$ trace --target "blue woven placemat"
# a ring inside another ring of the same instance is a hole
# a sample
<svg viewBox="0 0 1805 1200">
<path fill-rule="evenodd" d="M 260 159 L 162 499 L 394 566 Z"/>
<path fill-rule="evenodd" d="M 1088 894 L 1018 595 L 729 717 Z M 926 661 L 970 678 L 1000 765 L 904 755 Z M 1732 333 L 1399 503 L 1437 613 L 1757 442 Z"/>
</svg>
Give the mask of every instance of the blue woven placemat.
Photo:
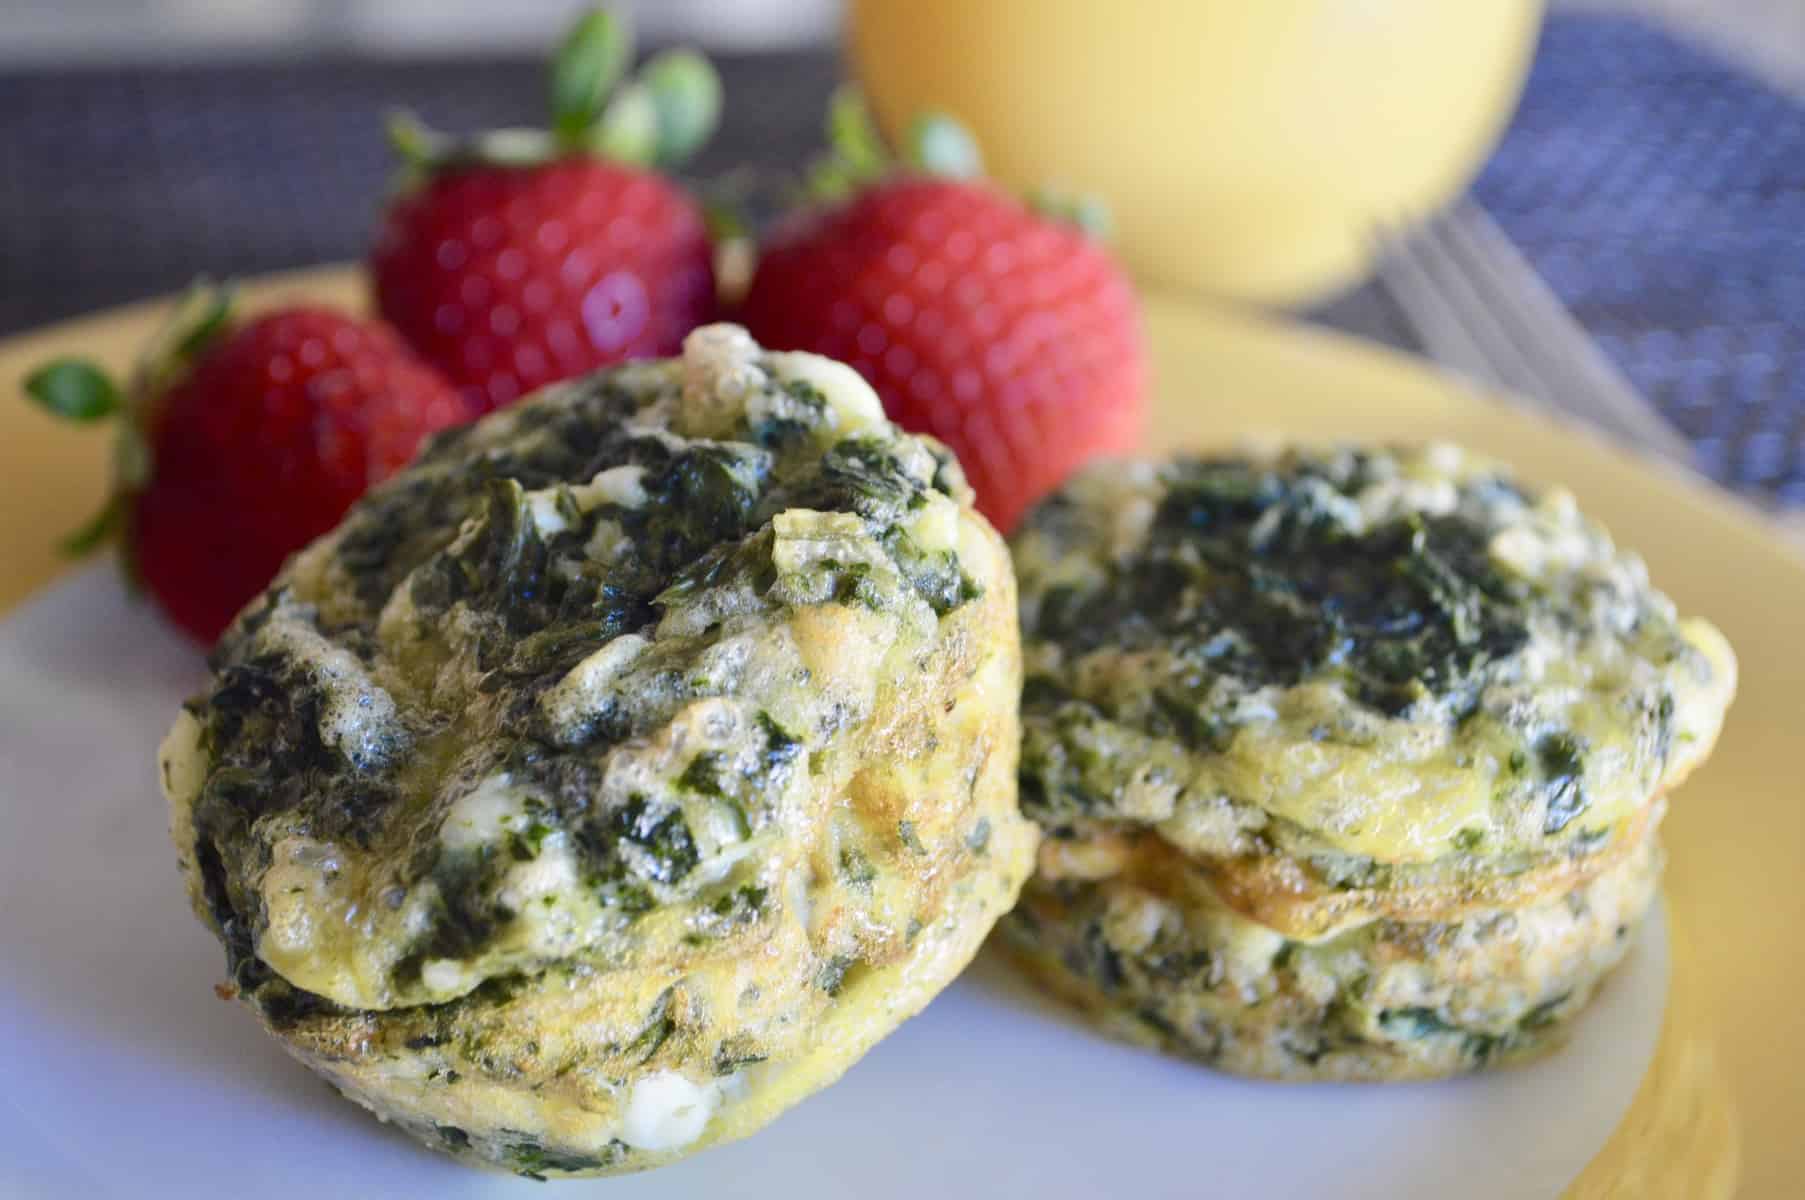
<svg viewBox="0 0 1805 1200">
<path fill-rule="evenodd" d="M 1631 18 L 1573 14 L 1554 17 L 1547 26 L 1520 110 L 1476 188 L 1478 198 L 1629 377 L 1695 443 L 1702 467 L 1726 484 L 1805 506 L 1805 106 L 1708 55 Z"/>
</svg>

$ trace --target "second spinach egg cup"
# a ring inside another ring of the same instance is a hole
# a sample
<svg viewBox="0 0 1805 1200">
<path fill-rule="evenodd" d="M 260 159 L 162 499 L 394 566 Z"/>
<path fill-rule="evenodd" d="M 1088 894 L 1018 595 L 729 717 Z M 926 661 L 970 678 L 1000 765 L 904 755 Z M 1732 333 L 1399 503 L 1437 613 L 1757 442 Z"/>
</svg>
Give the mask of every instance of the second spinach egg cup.
<svg viewBox="0 0 1805 1200">
<path fill-rule="evenodd" d="M 1706 622 L 1680 619 L 1634 555 L 1623 552 L 1560 491 L 1531 492 L 1497 464 L 1448 446 L 1387 449 L 1328 448 L 1097 466 L 1035 511 L 1015 538 L 1026 658 L 1021 804 L 1045 829 L 1039 869 L 1005 935 L 1035 972 L 1121 1034 L 1240 1073 L 1277 1078 L 1395 1079 L 1449 1075 L 1523 1057 L 1546 1048 L 1622 954 L 1654 899 L 1662 855 L 1655 834 L 1669 792 L 1709 753 L 1735 686 L 1730 647 Z"/>
</svg>

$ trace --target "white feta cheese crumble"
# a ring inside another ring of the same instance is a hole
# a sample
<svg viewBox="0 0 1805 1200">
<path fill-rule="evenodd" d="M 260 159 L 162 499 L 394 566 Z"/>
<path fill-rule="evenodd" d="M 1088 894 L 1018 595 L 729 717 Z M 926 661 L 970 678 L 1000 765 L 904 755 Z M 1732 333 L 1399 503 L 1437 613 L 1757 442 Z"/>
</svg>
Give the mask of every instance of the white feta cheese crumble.
<svg viewBox="0 0 1805 1200">
<path fill-rule="evenodd" d="M 540 698 L 541 709 L 555 728 L 561 731 L 573 730 L 599 713 L 607 702 L 612 686 L 651 644 L 639 634 L 625 634 L 610 641 L 581 661 Z"/>
<path fill-rule="evenodd" d="M 716 1081 L 699 1084 L 674 1071 L 660 1071 L 634 1082 L 618 1136 L 631 1147 L 648 1151 L 678 1150 L 700 1138 L 721 1100 L 721 1087 Z"/>
</svg>

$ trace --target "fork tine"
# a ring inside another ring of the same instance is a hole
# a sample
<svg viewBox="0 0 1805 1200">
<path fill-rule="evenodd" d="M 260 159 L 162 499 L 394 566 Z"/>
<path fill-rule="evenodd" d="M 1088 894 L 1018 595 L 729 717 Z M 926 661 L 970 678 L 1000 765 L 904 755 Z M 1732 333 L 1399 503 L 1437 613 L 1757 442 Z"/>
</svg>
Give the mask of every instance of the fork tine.
<svg viewBox="0 0 1805 1200">
<path fill-rule="evenodd" d="M 1417 334 L 1430 358 L 1455 370 L 1488 389 L 1506 389 L 1540 405 L 1544 400 L 1533 382 L 1506 368 L 1481 334 L 1464 319 L 1463 305 L 1449 295 L 1442 254 L 1426 224 L 1408 232 L 1389 231 L 1381 240 L 1381 279 Z"/>
<path fill-rule="evenodd" d="M 1385 289 L 1398 305 L 1429 356 L 1437 362 L 1461 372 L 1482 383 L 1498 386 L 1502 381 L 1495 378 L 1491 363 L 1466 329 L 1451 314 L 1434 279 L 1421 264 L 1420 237 L 1391 227 L 1380 234 L 1379 274 Z"/>
<path fill-rule="evenodd" d="M 1418 333 L 1431 356 L 1522 401 L 1583 420 L 1642 450 L 1690 465 L 1691 449 L 1680 434 L 1642 400 L 1486 214 L 1468 201 L 1422 222 L 1411 235 L 1386 237 L 1380 266 L 1383 282 Z"/>
<path fill-rule="evenodd" d="M 1422 267 L 1435 278 L 1443 301 L 1487 355 L 1502 386 L 1548 410 L 1562 411 L 1564 398 L 1560 378 L 1549 373 L 1543 360 L 1527 350 L 1506 321 L 1495 278 L 1470 260 L 1460 239 L 1453 211 L 1437 214 L 1424 223 L 1419 244 Z"/>
<path fill-rule="evenodd" d="M 1442 228 L 1446 243 L 1470 273 L 1477 290 L 1488 296 L 1499 324 L 1514 333 L 1514 343 L 1537 361 L 1538 373 L 1556 389 L 1552 400 L 1641 448 L 1682 463 L 1692 462 L 1692 448 L 1679 432 L 1642 398 L 1558 299 L 1550 287 L 1481 208 L 1464 202 L 1449 215 Z"/>
</svg>

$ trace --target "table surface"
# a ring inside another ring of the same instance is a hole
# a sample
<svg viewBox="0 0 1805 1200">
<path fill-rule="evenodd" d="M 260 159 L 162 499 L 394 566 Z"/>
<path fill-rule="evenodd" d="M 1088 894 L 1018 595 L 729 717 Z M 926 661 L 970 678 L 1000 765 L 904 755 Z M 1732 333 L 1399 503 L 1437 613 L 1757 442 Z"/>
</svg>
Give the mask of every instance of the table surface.
<svg viewBox="0 0 1805 1200">
<path fill-rule="evenodd" d="M 1603 346 L 1693 443 L 1708 474 L 1769 501 L 1805 507 L 1805 269 L 1805 228 L 1805 106 L 1632 16 L 1562 12 L 1551 19 L 1519 114 L 1474 191 Z M 198 273 L 232 277 L 361 255 L 392 165 L 379 114 L 403 106 L 448 129 L 534 123 L 543 104 L 539 64 L 513 59 L 405 62 L 338 59 L 192 67 L 166 66 L 0 74 L 0 334 L 179 287 Z M 795 165 L 819 146 L 819 116 L 840 68 L 826 51 L 719 58 L 730 103 L 720 135 L 694 166 L 701 178 L 744 164 Z M 1410 328 L 1382 289 L 1369 283 L 1302 316 L 1414 350 Z"/>
</svg>

